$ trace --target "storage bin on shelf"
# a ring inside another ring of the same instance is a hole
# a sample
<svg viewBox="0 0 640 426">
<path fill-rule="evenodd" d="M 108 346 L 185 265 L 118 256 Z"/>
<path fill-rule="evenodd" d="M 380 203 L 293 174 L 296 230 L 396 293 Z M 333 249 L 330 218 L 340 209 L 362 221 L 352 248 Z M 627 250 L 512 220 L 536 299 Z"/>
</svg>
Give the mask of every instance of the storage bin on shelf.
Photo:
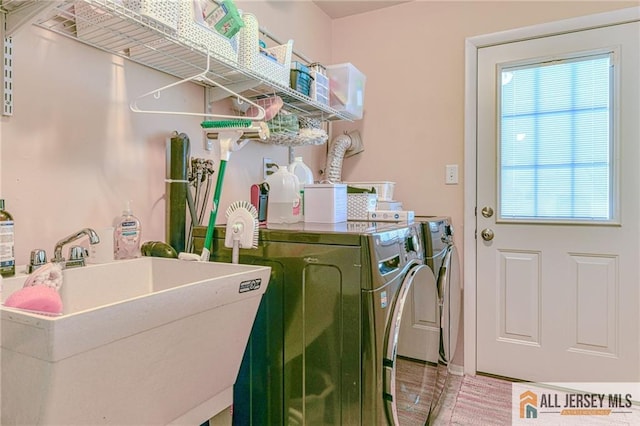
<svg viewBox="0 0 640 426">
<path fill-rule="evenodd" d="M 326 72 L 326 68 L 322 64 L 314 63 L 309 65 L 310 74 L 312 78 L 309 96 L 314 100 L 324 105 L 329 105 L 329 81 Z"/>
<path fill-rule="evenodd" d="M 243 18 L 245 26 L 239 33 L 239 42 L 238 63 L 249 70 L 263 78 L 289 88 L 290 71 L 292 54 L 293 40 L 289 40 L 286 44 L 264 48 L 260 46 L 260 33 L 257 19 L 253 14 L 244 13 Z"/>
<path fill-rule="evenodd" d="M 157 33 L 155 38 L 132 46 L 128 50 L 129 58 L 148 64 L 166 72 L 181 75 L 192 71 L 192 67 L 185 64 L 195 64 L 200 67 L 205 68 L 208 59 L 201 53 L 207 53 L 220 62 L 233 66 L 237 66 L 238 52 L 238 35 L 230 39 L 218 33 L 205 22 L 201 1 L 197 0 L 178 0 L 178 8 L 179 12 L 176 37 L 192 45 L 195 49 L 182 49 L 179 54 L 179 60 L 173 61 L 167 61 L 163 51 L 168 50 L 175 46 L 175 42 Z M 205 0 L 206 5 L 210 4 L 209 0 Z M 215 71 L 215 64 L 211 70 Z"/>
<path fill-rule="evenodd" d="M 366 76 L 350 63 L 345 63 L 327 66 L 327 75 L 329 79 L 330 99 L 330 106 L 340 112 L 345 112 L 360 120 L 363 116 L 364 94 L 366 80 Z"/>
<path fill-rule="evenodd" d="M 291 65 L 290 76 L 290 84 L 291 88 L 309 97 L 312 82 L 313 78 L 311 76 L 309 68 L 305 65 L 297 61 L 293 61 Z"/>
<path fill-rule="evenodd" d="M 237 35 L 230 39 L 222 35 L 212 28 L 205 22 L 203 5 L 207 6 L 209 1 L 193 0 L 189 1 L 183 0 L 179 0 L 180 8 L 178 23 L 177 35 L 182 38 L 195 44 L 201 52 L 207 53 L 216 59 L 227 63 L 231 65 L 237 65 L 238 61 L 238 52 L 239 48 Z"/>
</svg>

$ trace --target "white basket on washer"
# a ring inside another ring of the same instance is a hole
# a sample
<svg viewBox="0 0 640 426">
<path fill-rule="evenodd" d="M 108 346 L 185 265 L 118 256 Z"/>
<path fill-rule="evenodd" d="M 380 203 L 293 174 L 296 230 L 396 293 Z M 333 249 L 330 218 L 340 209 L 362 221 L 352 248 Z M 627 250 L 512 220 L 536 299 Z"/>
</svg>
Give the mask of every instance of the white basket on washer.
<svg viewBox="0 0 640 426">
<path fill-rule="evenodd" d="M 368 220 L 369 212 L 375 211 L 377 206 L 378 195 L 371 193 L 348 193 L 347 198 L 347 220 Z"/>
<path fill-rule="evenodd" d="M 180 8 L 179 10 L 179 4 L 182 0 L 125 0 L 124 5 L 129 9 L 145 17 L 152 19 L 158 23 L 162 24 L 165 28 L 171 32 L 177 31 Z"/>
<path fill-rule="evenodd" d="M 244 28 L 240 31 L 240 42 L 238 58 L 238 63 L 242 66 L 268 80 L 282 85 L 286 87 L 290 87 L 290 69 L 292 56 L 293 40 L 289 40 L 286 44 L 265 48 L 264 52 L 268 54 L 261 53 L 260 40 L 260 33 L 257 19 L 253 14 L 243 13 Z"/>
<path fill-rule="evenodd" d="M 207 52 L 212 56 L 234 65 L 238 63 L 238 37 L 236 36 L 230 39 L 220 34 L 206 23 L 203 16 L 203 11 L 199 0 L 179 0 L 180 10 L 178 24 L 178 36 L 186 39 L 199 46 L 202 52 Z"/>
</svg>

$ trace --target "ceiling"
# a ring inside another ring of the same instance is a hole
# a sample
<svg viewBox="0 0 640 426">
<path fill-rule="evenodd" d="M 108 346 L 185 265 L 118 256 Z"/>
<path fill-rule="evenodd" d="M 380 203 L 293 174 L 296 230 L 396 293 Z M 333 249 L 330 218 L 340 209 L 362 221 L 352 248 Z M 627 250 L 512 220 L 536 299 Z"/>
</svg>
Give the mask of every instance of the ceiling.
<svg viewBox="0 0 640 426">
<path fill-rule="evenodd" d="M 413 0 L 392 0 L 388 1 L 380 0 L 349 0 L 345 1 L 339 0 L 313 0 L 313 2 L 331 18 L 335 19 L 357 14 L 363 13 L 396 5 L 402 3 L 408 2 Z"/>
</svg>

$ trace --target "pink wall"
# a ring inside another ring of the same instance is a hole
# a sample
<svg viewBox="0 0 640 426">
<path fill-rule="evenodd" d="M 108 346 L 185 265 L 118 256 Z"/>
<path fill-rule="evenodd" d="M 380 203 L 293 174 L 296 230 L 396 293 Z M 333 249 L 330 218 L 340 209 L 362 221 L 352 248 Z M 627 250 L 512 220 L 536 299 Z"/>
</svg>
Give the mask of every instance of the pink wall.
<svg viewBox="0 0 640 426">
<path fill-rule="evenodd" d="M 164 240 L 165 141 L 175 129 L 191 136 L 192 156 L 218 158 L 202 150 L 199 119 L 181 116 L 158 116 L 132 113 L 127 106 L 133 97 L 176 80 L 171 77 L 30 25 L 14 36 L 14 116 L 2 118 L 0 125 L 0 197 L 7 199 L 7 208 L 16 218 L 16 262 L 26 264 L 30 250 L 43 247 L 51 254 L 55 241 L 85 226 L 98 228 L 110 225 L 129 198 L 143 225 L 143 240 Z M 444 164 L 459 164 L 462 173 L 463 143 L 463 45 L 467 36 L 629 6 L 637 3 L 597 2 L 530 3 L 524 2 L 416 2 L 333 21 L 310 1 L 248 1 L 238 0 L 239 8 L 256 14 L 261 25 L 283 39 L 294 38 L 294 48 L 323 63 L 351 62 L 367 75 L 364 118 L 361 122 L 336 124 L 334 130 L 361 128 L 366 150 L 363 154 L 344 160 L 344 180 L 396 180 L 396 197 L 419 214 L 450 214 L 461 232 L 463 197 L 463 175 L 458 186 L 444 186 Z M 261 160 L 265 155 L 284 165 L 288 160 L 287 148 L 251 143 L 232 155 L 227 172 L 220 211 L 232 201 L 249 198 L 248 186 L 261 180 Z M 203 89 L 185 84 L 179 91 L 163 94 L 158 106 L 166 109 L 197 111 L 203 109 Z M 324 165 L 326 150 L 324 146 L 296 148 L 318 176 Z"/>
<path fill-rule="evenodd" d="M 30 251 L 36 248 L 46 249 L 50 259 L 57 240 L 84 227 L 102 228 L 110 225 L 121 212 L 126 200 L 133 200 L 133 211 L 142 220 L 142 240 L 164 240 L 165 144 L 173 131 L 186 132 L 190 137 L 193 156 L 214 159 L 217 171 L 218 155 L 203 151 L 199 117 L 132 113 L 128 107 L 131 100 L 141 94 L 176 81 L 173 77 L 136 64 L 34 26 L 25 26 L 13 37 L 14 85 L 14 116 L 2 118 L 0 130 L 0 197 L 7 199 L 7 209 L 15 218 L 17 264 L 27 264 Z M 330 56 L 329 36 L 331 20 L 310 2 L 284 2 L 238 1 L 238 6 L 257 15 L 259 23 L 283 39 L 294 38 L 294 50 L 300 50 L 319 61 L 327 61 Z M 262 157 L 267 156 L 282 164 L 288 163 L 288 148 L 252 142 L 233 155 L 227 169 L 220 209 L 222 213 L 233 200 L 249 200 L 249 185 L 262 181 Z M 160 109 L 195 112 L 204 110 L 204 90 L 190 83 L 162 94 L 156 105 Z M 317 171 L 324 160 L 323 148 L 296 148 L 295 155 L 304 155 Z M 224 223 L 224 214 L 219 214 L 218 223 Z M 316 36 L 327 33 L 326 39 Z"/>
<path fill-rule="evenodd" d="M 525 26 L 638 5 L 638 2 L 551 2 L 415 1 L 367 13 L 334 20 L 332 34 L 332 63 L 351 62 L 367 76 L 364 120 L 355 124 L 339 124 L 335 129 L 359 127 L 366 150 L 361 154 L 344 160 L 343 179 L 348 181 L 387 180 L 396 181 L 395 198 L 404 202 L 404 207 L 422 215 L 451 215 L 456 231 L 456 242 L 462 252 L 463 203 L 464 54 L 465 38 Z M 449 164 L 459 164 L 460 184 L 445 186 L 445 166 Z"/>
</svg>

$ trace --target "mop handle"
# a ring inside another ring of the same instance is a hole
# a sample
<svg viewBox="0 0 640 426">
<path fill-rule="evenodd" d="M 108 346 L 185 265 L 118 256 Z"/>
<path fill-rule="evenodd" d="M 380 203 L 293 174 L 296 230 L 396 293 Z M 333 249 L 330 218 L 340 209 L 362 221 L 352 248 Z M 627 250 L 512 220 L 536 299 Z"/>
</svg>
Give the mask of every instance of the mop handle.
<svg viewBox="0 0 640 426">
<path fill-rule="evenodd" d="M 210 213 L 208 225 L 204 245 L 204 249 L 205 247 L 210 253 L 212 249 L 214 226 L 215 227 L 220 198 L 222 189 L 222 185 L 227 161 L 221 159 L 217 178 L 216 183 L 216 187 L 214 192 L 212 209 Z"/>
</svg>

